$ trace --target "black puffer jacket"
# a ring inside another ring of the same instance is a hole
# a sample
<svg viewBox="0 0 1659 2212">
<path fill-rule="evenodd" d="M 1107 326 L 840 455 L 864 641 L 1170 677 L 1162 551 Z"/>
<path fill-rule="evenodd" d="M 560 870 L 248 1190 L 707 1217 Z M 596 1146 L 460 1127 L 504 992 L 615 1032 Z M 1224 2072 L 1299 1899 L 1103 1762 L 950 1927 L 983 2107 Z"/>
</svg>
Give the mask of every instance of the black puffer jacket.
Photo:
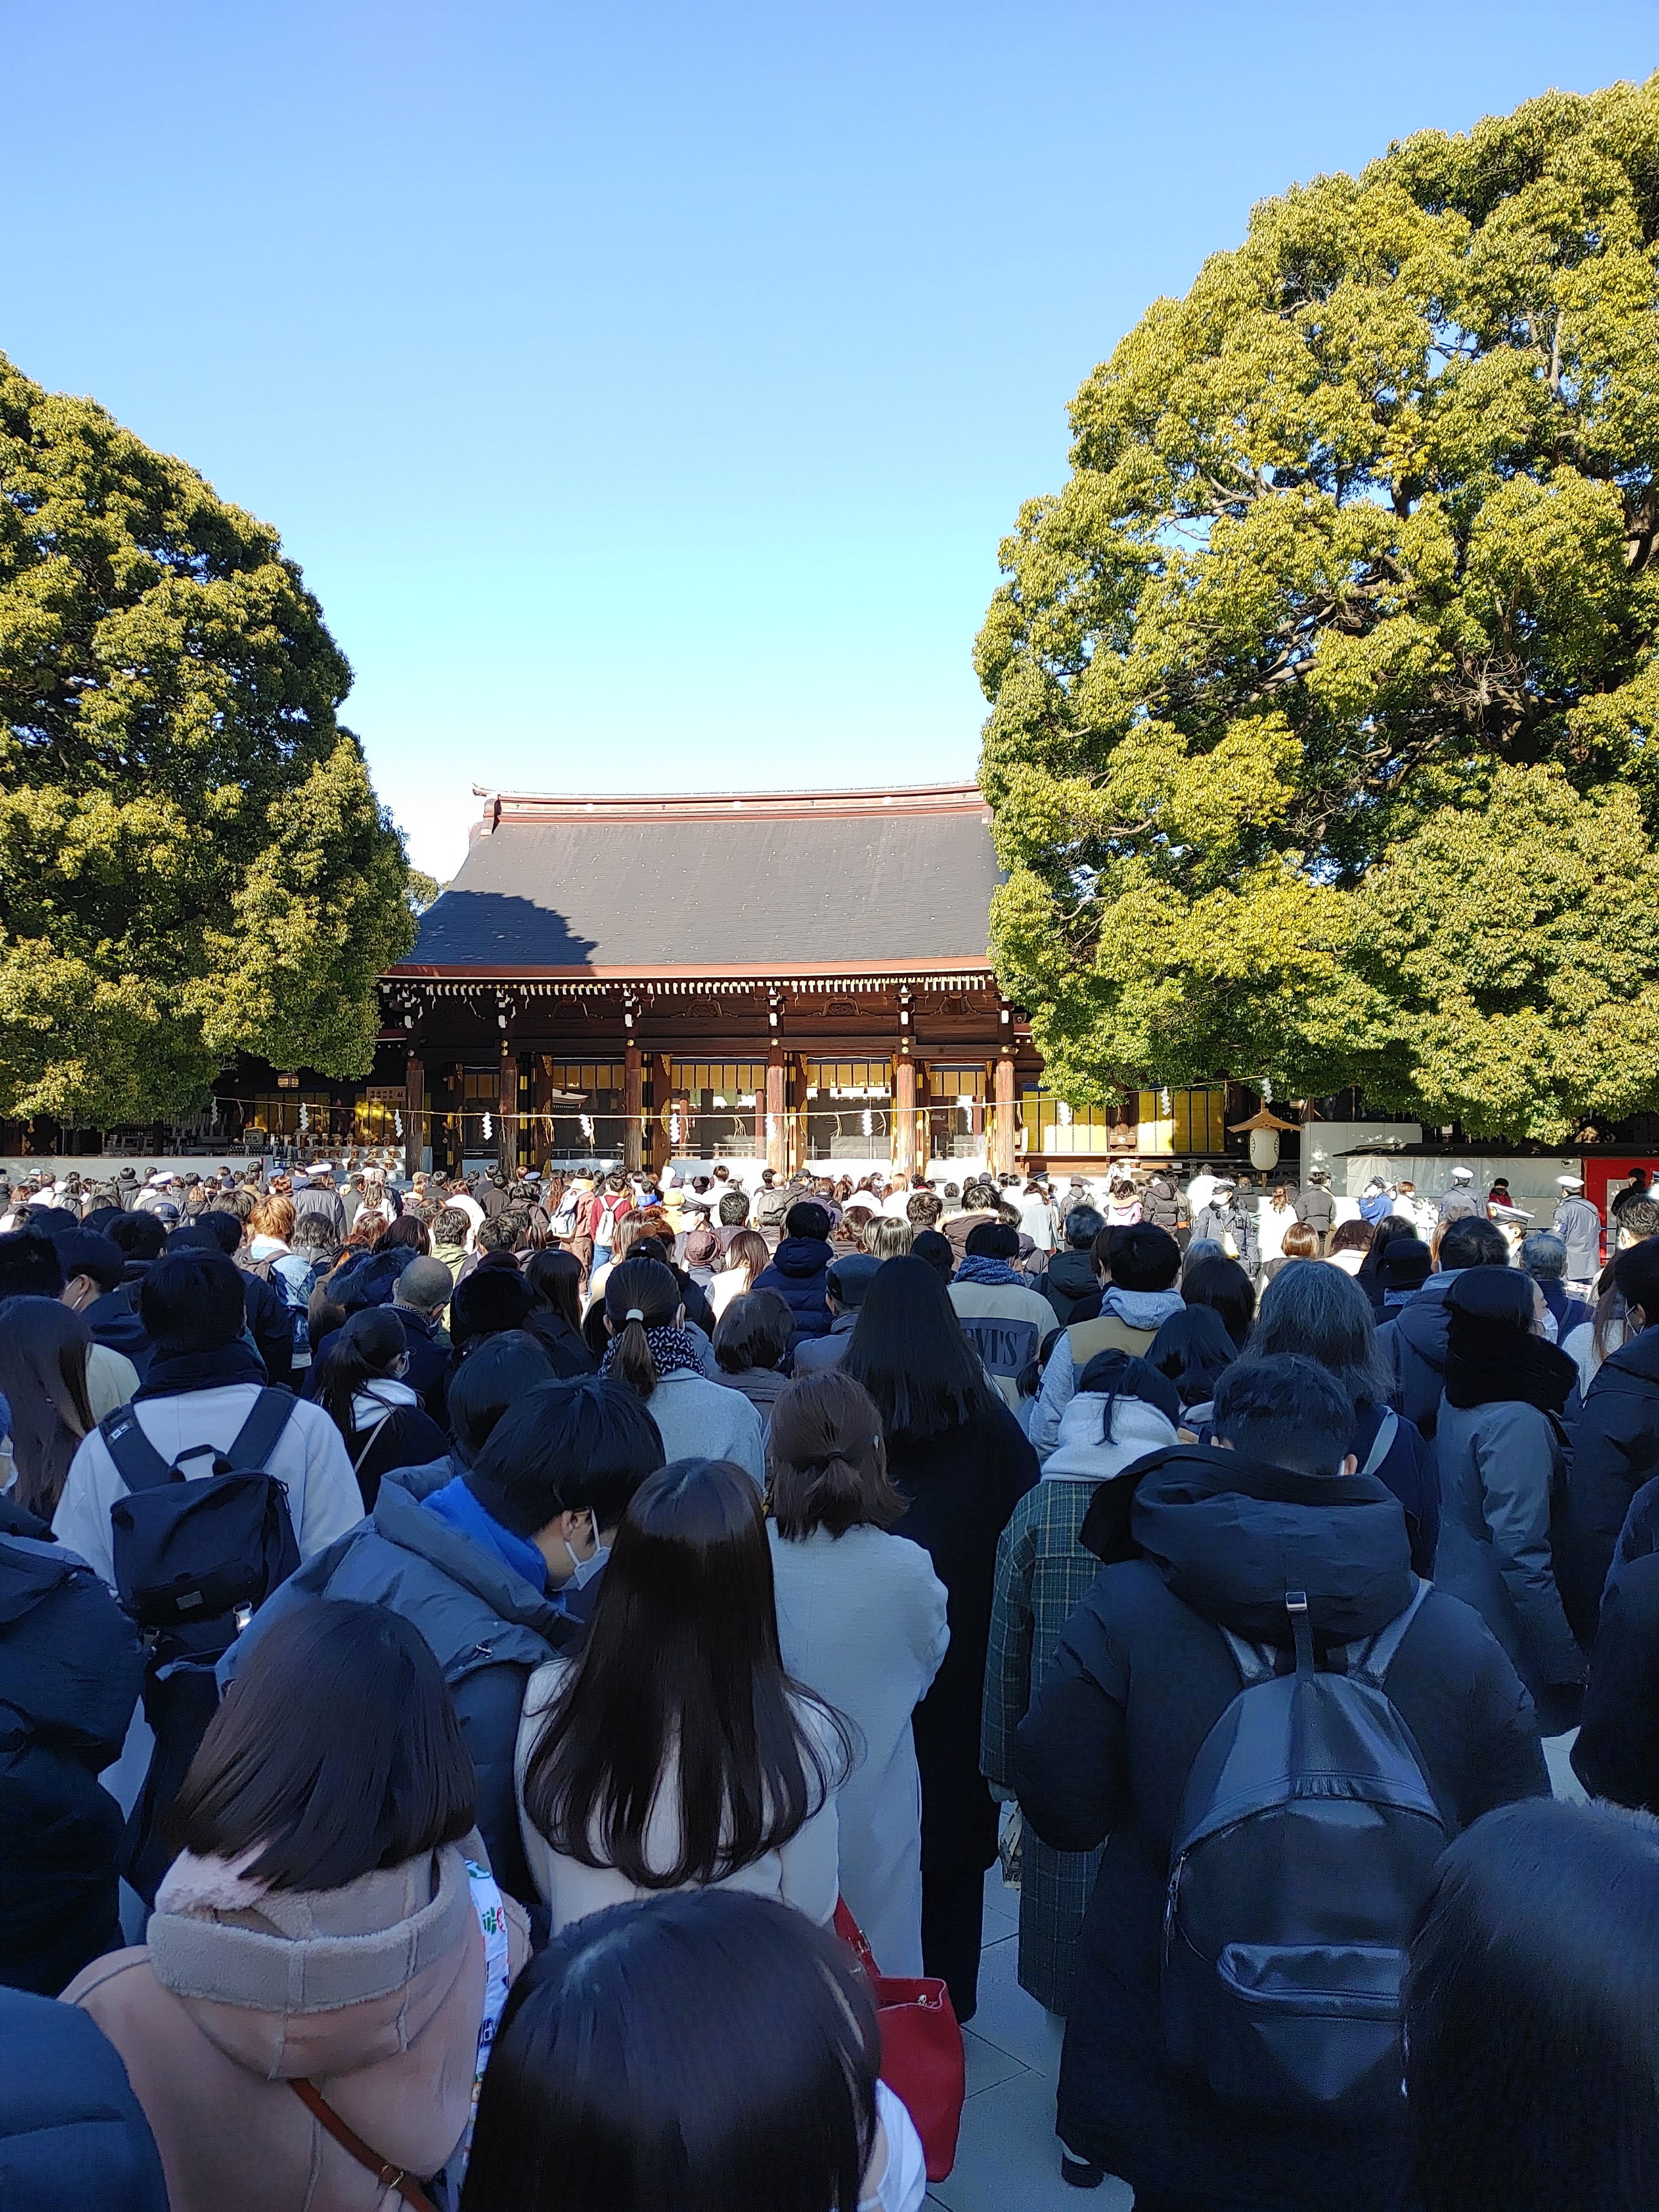
<svg viewBox="0 0 1659 2212">
<path fill-rule="evenodd" d="M 1034 1831 L 1055 1850 L 1085 1851 L 1110 1839 L 1085 1922 L 1075 1996 L 1066 2025 L 1059 2092 L 1059 2132 L 1066 2142 L 1145 2191 L 1280 2212 L 1381 2212 L 1400 2196 L 1408 2159 L 1402 2131 L 1339 2130 L 1223 2105 L 1166 2061 L 1159 2007 L 1161 1932 L 1170 1844 L 1188 1771 L 1203 1741 L 1241 1686 L 1218 1624 L 1289 1652 L 1286 1587 L 1306 1589 L 1319 1648 L 1375 1635 L 1406 1607 L 1414 1587 L 1401 1504 L 1373 1477 L 1299 1477 L 1212 1448 L 1176 1447 L 1146 1459 L 1129 1504 L 1121 1483 L 1103 1486 L 1085 1535 L 1099 1544 L 1096 1516 L 1124 1515 L 1128 1537 L 1071 1619 L 1016 1741 L 1018 1799 Z M 1463 1826 L 1498 1804 L 1550 1791 L 1531 1703 L 1506 1657 L 1477 1615 L 1455 1598 L 1430 1591 L 1389 1674 L 1389 1693 L 1413 1731 L 1449 1821 Z"/>
<path fill-rule="evenodd" d="M 1036 1284 L 1050 1304 L 1060 1325 L 1066 1326 L 1079 1317 L 1079 1310 L 1085 1302 L 1092 1301 L 1097 1310 L 1101 1287 L 1090 1252 L 1066 1250 L 1054 1255 L 1044 1273 Z"/>
<path fill-rule="evenodd" d="M 1601 1364 L 1582 1401 L 1575 1395 L 1567 1408 L 1566 1421 L 1572 1448 L 1566 1522 L 1559 1546 L 1555 1577 L 1570 1626 L 1586 1649 L 1595 1637 L 1603 1589 L 1620 1535 L 1638 1491 L 1659 1472 L 1659 1328 L 1651 1328 L 1632 1338 Z"/>
</svg>

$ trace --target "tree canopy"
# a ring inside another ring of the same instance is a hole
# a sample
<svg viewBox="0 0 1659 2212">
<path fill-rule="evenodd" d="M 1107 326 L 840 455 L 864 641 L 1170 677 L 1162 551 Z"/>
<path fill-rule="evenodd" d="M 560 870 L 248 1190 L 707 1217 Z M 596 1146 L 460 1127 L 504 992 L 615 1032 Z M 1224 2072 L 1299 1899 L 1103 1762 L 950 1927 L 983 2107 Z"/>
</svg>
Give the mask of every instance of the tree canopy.
<svg viewBox="0 0 1659 2212">
<path fill-rule="evenodd" d="M 1552 94 L 1459 137 L 1427 132 L 1397 143 L 1358 177 L 1325 176 L 1255 208 L 1243 246 L 1210 258 L 1184 299 L 1158 301 L 1076 396 L 1070 481 L 1022 509 L 975 653 L 989 714 L 981 772 L 1009 880 L 994 907 L 993 941 L 1003 988 L 1028 1006 L 1055 1087 L 1080 1100 L 1127 1084 L 1272 1075 L 1294 1096 L 1363 1082 L 1372 1104 L 1558 1142 L 1584 1116 L 1659 1103 L 1659 1062 L 1633 1036 L 1655 1026 L 1653 941 L 1615 878 L 1651 891 L 1659 786 L 1659 77 L 1583 97 Z"/>
<path fill-rule="evenodd" d="M 150 450 L 92 402 L 47 393 L 0 357 L 0 1115 L 50 1114 L 83 1127 L 163 1116 L 200 1105 L 213 1077 L 238 1050 L 340 1077 L 368 1072 L 378 1024 L 374 977 L 413 942 L 403 842 L 376 799 L 357 739 L 336 720 L 351 672 L 274 530 L 222 501 L 187 465 Z"/>
</svg>

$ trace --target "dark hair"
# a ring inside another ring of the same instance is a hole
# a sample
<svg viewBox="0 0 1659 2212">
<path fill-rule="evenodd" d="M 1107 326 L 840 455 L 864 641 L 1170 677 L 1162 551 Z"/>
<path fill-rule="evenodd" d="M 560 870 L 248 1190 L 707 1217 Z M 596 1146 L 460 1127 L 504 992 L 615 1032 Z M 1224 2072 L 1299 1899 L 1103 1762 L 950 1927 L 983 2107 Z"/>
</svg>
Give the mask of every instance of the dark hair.
<svg viewBox="0 0 1659 2212">
<path fill-rule="evenodd" d="M 842 1365 L 845 1372 L 864 1385 L 880 1412 L 886 1443 L 927 1441 L 991 1412 L 994 1394 L 981 1363 L 969 1346 L 944 1284 L 927 1262 L 910 1255 L 888 1260 L 879 1269 L 866 1291 Z"/>
<path fill-rule="evenodd" d="M 739 1190 L 728 1188 L 723 1194 L 719 1202 L 718 1212 L 720 1224 L 726 1227 L 739 1226 L 747 1221 L 750 1209 L 749 1198 Z"/>
<path fill-rule="evenodd" d="M 397 1360 L 407 1355 L 407 1334 L 394 1309 L 375 1305 L 351 1314 L 339 1331 L 315 1378 L 314 1395 L 349 1445 L 354 1433 L 353 1405 L 356 1396 L 370 1381 L 386 1379 Z"/>
<path fill-rule="evenodd" d="M 641 1399 L 648 1401 L 657 1385 L 658 1376 L 647 1333 L 650 1328 L 672 1325 L 684 1296 L 676 1275 L 663 1261 L 647 1258 L 628 1259 L 614 1266 L 605 1279 L 604 1312 L 616 1346 L 611 1371 Z M 628 1319 L 635 1310 L 643 1319 Z"/>
<path fill-rule="evenodd" d="M 478 1266 L 456 1285 L 450 1304 L 449 1331 L 453 1345 L 459 1350 L 471 1340 L 523 1328 L 535 1300 L 529 1285 L 513 1264 Z"/>
<path fill-rule="evenodd" d="M 156 1215 L 147 1210 L 140 1212 L 123 1212 L 109 1226 L 108 1234 L 127 1259 L 151 1262 L 160 1259 L 167 1242 L 167 1228 Z"/>
<path fill-rule="evenodd" d="M 1225 1370 L 1215 1389 L 1213 1425 L 1217 1438 L 1280 1468 L 1310 1475 L 1334 1475 L 1346 1449 L 1355 1423 L 1354 1402 L 1334 1376 L 1311 1360 L 1297 1355 L 1237 1360 Z"/>
<path fill-rule="evenodd" d="M 1627 1305 L 1642 1307 L 1650 1323 L 1659 1322 L 1659 1238 L 1648 1238 L 1618 1253 L 1613 1262 L 1613 1280 Z"/>
<path fill-rule="evenodd" d="M 92 1340 L 87 1322 L 52 1297 L 10 1296 L 0 1302 L 0 1390 L 11 1407 L 11 1441 L 16 1472 L 15 1498 L 22 1507 L 49 1522 L 61 1496 L 70 1463 L 82 1440 L 95 1425 L 88 1395 L 87 1363 Z"/>
<path fill-rule="evenodd" d="M 458 1207 L 444 1206 L 438 1211 L 432 1225 L 432 1243 L 465 1247 L 471 1228 L 471 1218 L 465 1210 Z"/>
<path fill-rule="evenodd" d="M 1442 1234 L 1437 1254 L 1438 1266 L 1443 1272 L 1455 1272 L 1475 1267 L 1510 1266 L 1510 1256 L 1508 1244 L 1498 1225 L 1477 1216 L 1456 1219 L 1448 1224 Z"/>
<path fill-rule="evenodd" d="M 1335 1376 L 1358 1408 L 1387 1404 L 1393 1388 L 1392 1376 L 1377 1346 L 1374 1309 L 1358 1282 L 1342 1270 L 1320 1262 L 1293 1260 L 1266 1286 L 1248 1346 L 1249 1357 L 1260 1359 L 1292 1352 L 1310 1358 Z"/>
<path fill-rule="evenodd" d="M 791 1206 L 785 1216 L 784 1231 L 788 1237 L 826 1241 L 830 1236 L 830 1218 L 828 1211 L 814 1200 L 802 1200 Z"/>
<path fill-rule="evenodd" d="M 885 1451 L 878 1412 L 864 1386 L 842 1370 L 832 1369 L 797 1379 L 772 1406 L 769 1444 L 772 1513 L 781 1538 L 800 1540 L 821 1528 L 836 1538 L 858 1524 L 892 1528 L 905 1511 L 905 1501 L 887 1476 Z"/>
<path fill-rule="evenodd" d="M 343 1327 L 347 1317 L 346 1310 L 335 1296 L 326 1282 L 314 1283 L 308 1296 L 307 1310 L 307 1338 L 313 1355 L 325 1339 Z"/>
<path fill-rule="evenodd" d="M 965 1255 L 969 1257 L 983 1257 L 1011 1261 L 1018 1255 L 1019 1245 L 1018 1232 L 1006 1222 L 998 1220 L 978 1224 L 969 1231 L 965 1243 Z"/>
<path fill-rule="evenodd" d="M 1615 1218 L 1620 1236 L 1628 1235 L 1638 1241 L 1644 1241 L 1659 1233 L 1659 1205 L 1649 1195 L 1630 1200 L 1620 1208 Z"/>
<path fill-rule="evenodd" d="M 1370 1222 L 1360 1218 L 1345 1221 L 1337 1224 L 1332 1234 L 1329 1249 L 1332 1254 L 1346 1251 L 1370 1252 L 1375 1238 L 1375 1228 Z"/>
<path fill-rule="evenodd" d="M 520 1395 L 500 1413 L 464 1478 L 468 1489 L 487 1512 L 516 1535 L 531 1538 L 564 1511 L 592 1510 L 596 1530 L 615 1528 L 642 1480 L 665 1463 L 661 1436 L 646 1407 L 632 1392 L 608 1380 L 586 1377 L 544 1382 Z"/>
<path fill-rule="evenodd" d="M 771 1556 L 759 1491 L 748 1474 L 727 1462 L 688 1458 L 662 1468 L 638 1489 L 619 1526 L 583 1650 L 557 1691 L 528 1763 L 523 1794 L 526 1815 L 555 1850 L 586 1865 L 614 1867 L 637 1887 L 652 1891 L 720 1881 L 787 1844 L 837 1789 L 852 1756 L 843 1723 L 785 1676 L 778 1644 Z M 647 1857 L 647 1832 L 659 1784 L 672 1759 L 677 1764 L 681 1832 L 672 1865 L 653 1865 Z M 806 1725 L 801 1703 L 817 1711 L 819 1730 Z"/>
<path fill-rule="evenodd" d="M 907 1202 L 906 1217 L 913 1228 L 919 1231 L 934 1227 L 943 1214 L 943 1201 L 935 1192 L 929 1190 L 915 1191 Z"/>
<path fill-rule="evenodd" d="M 845 1946 L 791 1905 L 736 1892 L 695 1891 L 613 1906 L 568 1926 L 524 1969 L 509 1995 L 483 2087 L 460 2212 L 562 2212 L 577 2206 L 623 2212 L 855 2212 L 877 2130 L 874 2088 L 882 2049 L 868 1986 Z"/>
<path fill-rule="evenodd" d="M 25 1297 L 56 1299 L 60 1296 L 67 1279 L 55 1240 L 42 1230 L 26 1228 L 0 1235 L 0 1298 Z"/>
<path fill-rule="evenodd" d="M 101 1295 L 117 1288 L 124 1277 L 125 1263 L 119 1249 L 107 1236 L 81 1228 L 64 1233 L 55 1242 L 65 1284 L 82 1274 L 95 1282 Z"/>
<path fill-rule="evenodd" d="M 452 1434 L 453 1454 L 464 1467 L 470 1467 L 508 1407 L 554 1376 L 553 1364 L 543 1342 L 526 1330 L 507 1330 L 478 1340 L 447 1377 L 443 1405 Z"/>
<path fill-rule="evenodd" d="M 957 1255 L 948 1239 L 943 1233 L 934 1230 L 926 1230 L 915 1234 L 908 1255 L 931 1267 L 947 1287 L 953 1278 L 957 1264 Z"/>
<path fill-rule="evenodd" d="M 1174 1384 L 1184 1408 L 1201 1405 L 1212 1399 L 1219 1379 L 1237 1357 L 1237 1348 L 1218 1313 L 1209 1307 L 1185 1308 L 1161 1325 L 1145 1355 L 1149 1364 Z"/>
<path fill-rule="evenodd" d="M 1067 1249 L 1082 1252 L 1091 1251 L 1095 1238 L 1106 1225 L 1103 1216 L 1093 1206 L 1085 1204 L 1073 1207 L 1066 1215 L 1063 1228 Z"/>
<path fill-rule="evenodd" d="M 376 1249 L 381 1251 L 406 1247 L 417 1255 L 424 1256 L 429 1254 L 432 1240 L 426 1224 L 411 1212 L 404 1212 L 387 1224 L 377 1242 Z"/>
<path fill-rule="evenodd" d="M 1156 1292 L 1170 1289 L 1182 1270 L 1182 1253 L 1176 1241 L 1167 1231 L 1150 1223 L 1118 1227 L 1111 1235 L 1109 1266 L 1113 1284 L 1128 1291 Z"/>
<path fill-rule="evenodd" d="M 174 1230 L 167 1238 L 167 1252 L 193 1249 L 216 1249 L 234 1258 L 240 1246 L 242 1237 L 241 1224 L 236 1216 L 222 1212 L 205 1212 Z"/>
<path fill-rule="evenodd" d="M 336 1890 L 374 1870 L 398 1866 L 466 1837 L 476 1820 L 476 1775 L 443 1676 L 424 1637 L 388 1607 L 319 1597 L 286 1612 L 256 1641 L 209 1726 L 172 1808 L 167 1826 L 176 1849 L 228 1860 L 256 1854 L 240 1872 L 279 1891 Z"/>
<path fill-rule="evenodd" d="M 794 1319 L 786 1301 L 775 1292 L 763 1289 L 737 1296 L 726 1305 L 716 1325 L 713 1342 L 717 1364 L 725 1373 L 738 1374 L 755 1369 L 775 1370 L 788 1349 Z"/>
<path fill-rule="evenodd" d="M 549 1310 L 562 1320 L 574 1334 L 580 1334 L 582 1318 L 580 1292 L 583 1270 L 576 1255 L 557 1246 L 536 1250 L 526 1265 L 523 1273 L 533 1296 L 532 1310 Z"/>
<path fill-rule="evenodd" d="M 1077 1382 L 1077 1394 L 1101 1395 L 1104 1399 L 1100 1440 L 1104 1445 L 1113 1443 L 1116 1403 L 1122 1397 L 1153 1405 L 1173 1425 L 1179 1425 L 1182 1412 L 1180 1395 L 1172 1382 L 1149 1360 L 1115 1348 L 1108 1348 L 1091 1357 Z"/>
<path fill-rule="evenodd" d="M 1188 1260 L 1182 1280 L 1182 1295 L 1188 1308 L 1207 1307 L 1218 1315 L 1237 1348 L 1242 1349 L 1249 1335 L 1255 1317 L 1255 1297 L 1249 1277 L 1242 1266 L 1222 1252 Z"/>
<path fill-rule="evenodd" d="M 245 1279 L 228 1257 L 216 1248 L 173 1251 L 152 1263 L 138 1288 L 139 1316 L 156 1354 L 163 1358 L 227 1348 L 240 1337 L 246 1325 Z"/>
<path fill-rule="evenodd" d="M 1423 2212 L 1549 2212 L 1579 2204 L 1603 2212 L 1637 2212 L 1659 2198 L 1659 1830 L 1650 1818 L 1601 1803 L 1574 1804 L 1540 1798 L 1512 1803 L 1486 1814 L 1446 1849 L 1412 1946 L 1404 1989 L 1405 2071 Z"/>
</svg>

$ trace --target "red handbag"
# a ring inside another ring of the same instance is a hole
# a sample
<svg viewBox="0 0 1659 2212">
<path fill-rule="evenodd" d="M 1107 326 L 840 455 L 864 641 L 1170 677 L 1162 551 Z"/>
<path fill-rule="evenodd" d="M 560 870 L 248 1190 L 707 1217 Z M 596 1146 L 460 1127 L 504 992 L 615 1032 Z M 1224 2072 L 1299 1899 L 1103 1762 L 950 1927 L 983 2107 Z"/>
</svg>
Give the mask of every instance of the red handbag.
<svg viewBox="0 0 1659 2212">
<path fill-rule="evenodd" d="M 965 2090 L 963 2043 L 945 1982 L 937 1978 L 899 1978 L 883 1975 L 845 1900 L 838 1900 L 834 1923 L 836 1933 L 857 1957 L 871 1987 L 878 2017 L 882 2045 L 882 2078 L 908 2109 L 922 2143 L 929 2183 L 945 2179 L 953 2168 Z"/>
</svg>

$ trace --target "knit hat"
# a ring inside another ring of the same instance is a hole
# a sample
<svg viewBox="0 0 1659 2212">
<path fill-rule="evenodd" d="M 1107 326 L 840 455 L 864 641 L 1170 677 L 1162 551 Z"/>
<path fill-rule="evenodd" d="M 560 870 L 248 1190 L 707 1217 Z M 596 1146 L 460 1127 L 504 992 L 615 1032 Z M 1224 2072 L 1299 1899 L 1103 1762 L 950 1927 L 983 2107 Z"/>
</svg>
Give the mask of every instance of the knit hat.
<svg viewBox="0 0 1659 2212">
<path fill-rule="evenodd" d="M 1419 1239 L 1407 1237 L 1393 1238 L 1383 1249 L 1377 1264 L 1377 1275 L 1385 1291 L 1413 1291 L 1421 1287 L 1431 1272 L 1432 1261 L 1428 1246 Z"/>
</svg>

